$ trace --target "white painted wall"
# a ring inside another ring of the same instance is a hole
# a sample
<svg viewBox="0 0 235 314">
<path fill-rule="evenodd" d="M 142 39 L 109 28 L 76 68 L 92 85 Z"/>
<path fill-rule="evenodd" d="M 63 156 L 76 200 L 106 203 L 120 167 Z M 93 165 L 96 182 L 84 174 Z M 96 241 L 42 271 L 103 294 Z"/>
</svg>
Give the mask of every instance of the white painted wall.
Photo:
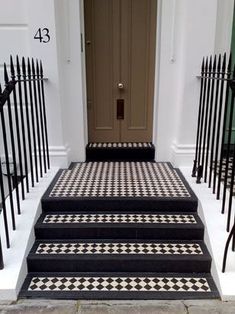
<svg viewBox="0 0 235 314">
<path fill-rule="evenodd" d="M 224 53 L 225 51 L 229 53 L 230 51 L 230 45 L 232 33 L 232 27 L 234 0 L 218 0 L 217 12 L 216 27 L 215 48 L 215 53 Z"/>
<path fill-rule="evenodd" d="M 15 54 L 17 53 L 21 56 L 29 54 L 28 29 L 27 0 L 20 0 L 22 1 L 14 0 L 0 0 L 0 40 L 1 44 L 0 55 L 0 78 L 2 83 L 3 65 L 4 61 L 9 65 L 9 58 L 10 54 Z"/>
<path fill-rule="evenodd" d="M 80 33 L 84 33 L 83 24 L 83 0 L 7 0 L 0 0 L 1 9 L 0 14 L 0 39 L 3 44 L 0 51 L 0 76 L 2 69 L 2 63 L 8 59 L 9 54 L 31 55 L 41 59 L 44 63 L 45 75 L 50 79 L 46 85 L 48 124 L 50 149 L 54 165 L 65 166 L 71 161 L 83 161 L 85 157 L 85 145 L 87 141 L 87 127 L 85 75 L 85 57 L 80 46 Z M 229 31 L 232 23 L 232 0 L 158 0 L 159 4 L 158 12 L 157 51 L 154 123 L 154 140 L 157 150 L 157 160 L 166 160 L 174 162 L 178 166 L 185 166 L 192 163 L 194 148 L 198 105 L 199 83 L 196 77 L 200 71 L 201 56 L 226 49 L 229 45 L 230 39 Z M 40 43 L 33 38 L 39 27 L 46 27 L 50 28 L 51 41 L 47 44 Z"/>
<path fill-rule="evenodd" d="M 221 44 L 220 39 L 221 35 L 231 24 L 232 15 L 227 16 L 229 22 L 225 23 L 217 20 L 221 7 L 225 6 L 224 12 L 227 12 L 228 7 L 228 3 L 219 0 L 219 7 L 217 10 L 217 1 L 211 0 L 200 0 L 196 1 L 192 0 L 165 0 L 162 1 L 160 43 L 159 61 L 156 68 L 160 71 L 158 86 L 159 91 L 157 100 L 155 115 L 156 126 L 155 127 L 156 133 L 155 144 L 157 148 L 157 160 L 168 160 L 173 162 L 176 166 L 191 165 L 194 155 L 199 96 L 199 81 L 196 77 L 200 72 L 201 61 L 203 56 L 213 54 L 215 50 L 215 43 L 220 43 L 220 49 L 225 50 L 230 40 L 230 34 Z M 220 25 L 220 32 L 218 32 L 218 25 Z"/>
<path fill-rule="evenodd" d="M 16 0 L 10 0 L 8 1 L 4 0 L 0 0 L 0 41 L 1 45 L 0 54 L 0 83 L 2 84 L 2 88 L 4 88 L 3 71 L 3 66 L 4 62 L 9 65 L 10 54 L 14 54 L 18 53 L 20 56 L 24 55 L 28 55 L 29 51 L 28 32 L 28 25 L 27 4 L 27 0 L 18 1 Z M 3 154 L 3 144 L 1 140 L 0 145 L 0 156 L 4 155 Z M 2 139 L 1 127 L 0 129 L 0 138 Z M 17 52 L 15 51 L 17 46 Z M 14 10 L 11 9 L 14 8 Z"/>
</svg>

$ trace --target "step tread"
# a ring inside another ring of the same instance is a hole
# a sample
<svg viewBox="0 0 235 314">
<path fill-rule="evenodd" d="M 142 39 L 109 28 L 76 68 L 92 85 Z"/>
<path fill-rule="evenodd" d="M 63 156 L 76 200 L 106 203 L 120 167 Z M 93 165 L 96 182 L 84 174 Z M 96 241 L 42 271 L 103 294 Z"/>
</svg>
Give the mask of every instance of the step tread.
<svg viewBox="0 0 235 314">
<path fill-rule="evenodd" d="M 70 170 L 63 170 L 53 184 L 49 192 L 49 198 L 87 198 L 112 198 L 121 197 L 125 198 L 132 197 L 160 199 L 158 198 L 171 198 L 196 199 L 194 194 L 179 171 L 175 169 L 168 163 L 136 162 L 88 162 L 86 163 L 78 163 Z"/>
<path fill-rule="evenodd" d="M 116 142 L 106 142 L 102 143 L 98 142 L 91 142 L 87 144 L 87 148 L 92 149 L 92 148 L 99 149 L 106 149 L 113 148 L 120 149 L 131 148 L 133 149 L 154 148 L 154 145 L 150 142 L 122 142 L 124 143 Z"/>
<path fill-rule="evenodd" d="M 49 226 L 57 224 L 64 225 L 70 225 L 74 224 L 85 225 L 91 224 L 92 225 L 96 224 L 101 225 L 111 224 L 116 226 L 121 224 L 126 224 L 130 225 L 134 224 L 147 225 L 153 225 L 155 226 L 160 224 L 167 225 L 171 224 L 174 225 L 178 224 L 189 225 L 196 225 L 201 224 L 201 220 L 199 218 L 197 214 L 180 213 L 172 213 L 168 214 L 164 213 L 159 213 L 155 214 L 151 212 L 149 213 L 135 213 L 131 212 L 127 213 L 117 212 L 108 213 L 104 212 L 92 212 L 88 213 L 78 212 L 55 212 L 48 214 L 42 214 L 37 223 L 35 227 L 44 226 Z"/>
<path fill-rule="evenodd" d="M 185 299 L 190 298 L 219 298 L 218 292 L 211 276 L 209 273 L 197 274 L 192 273 L 188 274 L 178 273 L 167 273 L 167 277 L 165 273 L 145 273 L 143 277 L 143 273 L 88 273 L 30 273 L 27 277 L 25 281 L 19 297 L 39 297 L 64 299 L 68 298 L 87 299 L 168 299 L 181 298 Z"/>
<path fill-rule="evenodd" d="M 199 255 L 201 259 L 204 256 L 210 259 L 209 254 L 203 241 L 156 241 L 152 240 L 147 241 L 131 240 L 127 241 L 119 240 L 87 240 L 80 240 L 76 241 L 72 240 L 52 240 L 36 241 L 28 257 L 48 256 L 49 255 L 55 256 L 62 255 L 66 256 L 71 255 L 100 255 L 100 257 L 110 255 L 119 255 L 121 259 L 123 255 L 127 255 L 131 256 L 136 255 L 160 255 L 183 256 L 185 255 L 189 257 L 190 254 L 192 256 Z"/>
</svg>

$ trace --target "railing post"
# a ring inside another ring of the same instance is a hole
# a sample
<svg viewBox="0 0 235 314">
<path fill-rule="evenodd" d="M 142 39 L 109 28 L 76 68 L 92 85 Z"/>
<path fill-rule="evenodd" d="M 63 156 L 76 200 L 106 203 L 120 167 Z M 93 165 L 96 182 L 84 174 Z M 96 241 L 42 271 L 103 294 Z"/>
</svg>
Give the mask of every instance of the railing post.
<svg viewBox="0 0 235 314">
<path fill-rule="evenodd" d="M 198 165 L 197 178 L 196 183 L 201 183 L 201 179 L 203 174 L 203 167 L 202 160 L 203 160 L 202 156 L 202 152 L 203 134 L 205 126 L 205 120 L 206 100 L 206 95 L 208 82 L 207 78 L 208 72 L 208 58 L 206 58 L 205 65 L 203 73 L 203 85 L 202 102 L 201 121 L 200 127 L 199 138 L 199 142 L 198 147 L 199 145 L 198 154 Z"/>
<path fill-rule="evenodd" d="M 198 150 L 202 148 L 199 147 L 199 139 L 200 131 L 202 111 L 202 99 L 203 91 L 204 81 L 203 77 L 204 69 L 204 57 L 203 59 L 201 69 L 201 76 L 200 93 L 199 107 L 198 116 L 198 122 L 197 131 L 196 146 L 195 155 L 195 159 L 193 164 L 192 177 L 196 177 L 197 168 L 198 160 L 198 152 L 199 154 Z"/>
<path fill-rule="evenodd" d="M 1 236 L 0 239 L 0 270 L 4 268 L 3 258 L 2 249 L 1 240 Z"/>
</svg>

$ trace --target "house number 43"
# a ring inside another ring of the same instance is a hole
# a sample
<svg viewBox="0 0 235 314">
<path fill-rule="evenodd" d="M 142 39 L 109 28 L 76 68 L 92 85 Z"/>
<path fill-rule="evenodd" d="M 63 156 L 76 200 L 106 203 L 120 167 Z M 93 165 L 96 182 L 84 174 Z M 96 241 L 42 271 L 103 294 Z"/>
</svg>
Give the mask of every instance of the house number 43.
<svg viewBox="0 0 235 314">
<path fill-rule="evenodd" d="M 39 28 L 36 33 L 34 37 L 34 39 L 41 41 L 39 42 L 42 43 L 47 43 L 49 42 L 51 38 L 50 39 L 49 29 L 47 28 Z"/>
</svg>

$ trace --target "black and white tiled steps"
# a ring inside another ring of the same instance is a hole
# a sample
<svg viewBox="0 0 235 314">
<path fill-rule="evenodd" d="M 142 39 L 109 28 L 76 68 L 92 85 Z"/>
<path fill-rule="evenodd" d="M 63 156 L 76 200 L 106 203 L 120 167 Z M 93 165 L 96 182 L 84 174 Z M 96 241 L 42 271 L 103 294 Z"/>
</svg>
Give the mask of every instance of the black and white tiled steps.
<svg viewBox="0 0 235 314">
<path fill-rule="evenodd" d="M 143 143 L 88 143 L 86 149 L 86 161 L 115 161 L 119 160 L 126 161 L 154 161 L 155 153 L 155 148 L 153 144 L 149 142 Z"/>
<path fill-rule="evenodd" d="M 87 213 L 81 212 L 68 212 L 64 213 L 58 212 L 46 213 L 42 214 L 35 226 L 35 234 L 37 239 L 124 239 L 156 239 L 195 240 L 199 240 L 203 239 L 204 231 L 204 227 L 200 219 L 196 213 L 161 213 L 143 212 L 145 213 L 125 212 L 114 212 L 110 213 L 104 212 L 91 212 Z"/>
<path fill-rule="evenodd" d="M 202 241 L 166 241 L 162 242 L 156 241 L 142 241 L 104 240 L 100 241 L 96 240 L 76 241 L 69 240 L 65 241 L 52 240 L 42 241 L 40 240 L 35 243 L 28 257 L 28 268 L 29 272 L 45 272 L 49 271 L 64 272 L 91 272 L 95 270 L 98 272 L 113 272 L 117 271 L 124 272 L 153 272 L 157 271 L 160 272 L 210 272 L 211 258 L 205 246 Z"/>
<path fill-rule="evenodd" d="M 120 299 L 156 299 L 199 299 L 218 298 L 218 293 L 215 285 L 210 275 L 204 273 L 200 274 L 195 274 L 181 273 L 177 274 L 173 273 L 137 273 L 122 273 L 118 272 L 114 273 L 83 273 L 79 272 L 73 273 L 66 273 L 51 272 L 47 273 L 31 273 L 26 279 L 21 292 L 21 297 L 31 297 L 65 299 L 93 299 L 97 300 Z"/>
<path fill-rule="evenodd" d="M 129 210 L 144 211 L 148 210 L 159 211 L 197 211 L 197 198 L 182 175 L 179 170 L 173 168 L 171 164 L 167 163 L 139 162 L 89 162 L 87 163 L 77 163 L 73 165 L 72 169 L 59 171 L 49 188 L 42 198 L 42 208 L 46 212 L 69 210 L 83 210 L 88 212 L 91 210 L 106 210 L 110 212 L 112 210 L 121 210 L 125 211 Z"/>
<path fill-rule="evenodd" d="M 73 164 L 69 169 L 60 171 L 42 199 L 43 212 L 35 226 L 36 241 L 28 257 L 28 266 L 29 272 L 22 289 L 20 296 L 30 298 L 36 297 L 62 299 L 168 299 L 215 298 L 219 296 L 210 273 L 211 258 L 203 242 L 204 227 L 197 213 L 197 198 L 179 171 L 167 163 L 141 162 L 88 162 Z"/>
</svg>

